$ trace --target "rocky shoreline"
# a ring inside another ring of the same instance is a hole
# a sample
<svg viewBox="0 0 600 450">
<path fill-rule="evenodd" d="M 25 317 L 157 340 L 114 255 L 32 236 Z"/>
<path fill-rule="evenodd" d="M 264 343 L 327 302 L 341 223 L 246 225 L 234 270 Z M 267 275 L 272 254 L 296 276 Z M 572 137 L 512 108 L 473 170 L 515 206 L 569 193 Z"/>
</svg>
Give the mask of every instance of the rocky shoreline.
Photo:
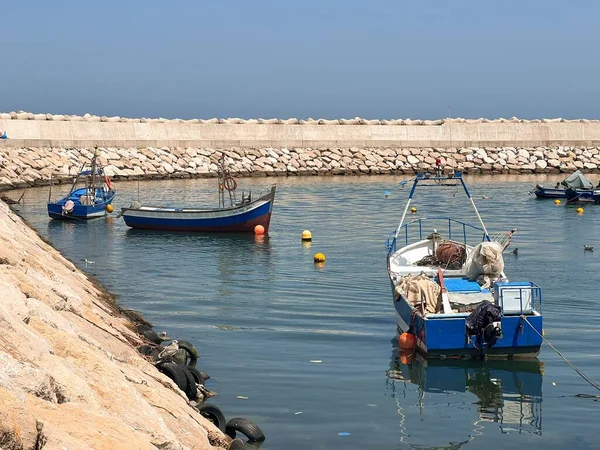
<svg viewBox="0 0 600 450">
<path fill-rule="evenodd" d="M 158 371 L 151 362 L 138 353 L 135 347 L 145 342 L 136 332 L 135 325 L 116 304 L 112 296 L 43 240 L 4 203 L 0 202 L 0 287 L 2 291 L 0 349 L 0 448 L 5 450 L 106 448 L 115 449 L 215 450 L 228 448 L 231 440 L 199 413 L 173 381 Z"/>
<path fill-rule="evenodd" d="M 275 148 L 271 147 L 257 148 L 203 148 L 185 147 L 99 148 L 99 161 L 105 168 L 106 174 L 117 179 L 207 178 L 216 176 L 218 158 L 224 152 L 230 170 L 239 176 L 347 175 L 374 174 L 411 174 L 422 171 L 434 171 L 436 158 L 440 158 L 445 171 L 457 170 L 469 174 L 495 174 L 570 173 L 578 169 L 585 173 L 600 173 L 600 147 L 557 146 L 553 147 L 499 147 L 429 148 L 379 148 L 375 147 L 359 148 Z M 0 148 L 0 190 L 6 190 L 46 185 L 52 180 L 57 183 L 70 181 L 81 165 L 90 160 L 93 148 L 28 148 Z"/>
</svg>

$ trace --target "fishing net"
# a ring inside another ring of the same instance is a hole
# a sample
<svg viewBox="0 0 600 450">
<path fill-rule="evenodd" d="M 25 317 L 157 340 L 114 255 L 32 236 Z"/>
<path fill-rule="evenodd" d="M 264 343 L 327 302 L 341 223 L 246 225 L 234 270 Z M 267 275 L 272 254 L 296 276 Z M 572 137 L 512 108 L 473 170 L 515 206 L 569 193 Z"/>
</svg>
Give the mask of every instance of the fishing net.
<svg viewBox="0 0 600 450">
<path fill-rule="evenodd" d="M 453 242 L 444 242 L 437 247 L 436 254 L 437 259 L 443 263 L 447 268 L 452 269 L 460 269 L 464 263 L 466 259 L 466 251 L 464 246 L 457 244 Z"/>
<path fill-rule="evenodd" d="M 427 255 L 415 264 L 419 266 L 440 267 L 447 269 L 456 270 L 462 268 L 463 265 L 466 259 L 466 252 L 464 246 L 453 242 L 443 242 L 438 246 L 434 255 Z"/>
</svg>

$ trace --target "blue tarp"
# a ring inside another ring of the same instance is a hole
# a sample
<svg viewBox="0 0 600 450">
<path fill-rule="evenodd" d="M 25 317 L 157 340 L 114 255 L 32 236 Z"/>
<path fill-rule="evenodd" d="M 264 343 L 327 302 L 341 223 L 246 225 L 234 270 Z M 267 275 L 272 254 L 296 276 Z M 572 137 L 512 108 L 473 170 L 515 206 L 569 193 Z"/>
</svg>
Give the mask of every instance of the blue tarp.
<svg viewBox="0 0 600 450">
<path fill-rule="evenodd" d="M 481 292 L 481 286 L 475 281 L 471 281 L 466 278 L 444 278 L 444 284 L 448 292 Z"/>
</svg>

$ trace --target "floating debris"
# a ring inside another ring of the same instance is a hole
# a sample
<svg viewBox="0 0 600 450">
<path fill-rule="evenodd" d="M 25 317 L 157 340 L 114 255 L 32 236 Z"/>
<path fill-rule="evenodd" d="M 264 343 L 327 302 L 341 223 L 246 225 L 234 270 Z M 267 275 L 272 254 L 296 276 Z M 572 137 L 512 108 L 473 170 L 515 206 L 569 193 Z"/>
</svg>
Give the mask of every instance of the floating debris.
<svg viewBox="0 0 600 450">
<path fill-rule="evenodd" d="M 322 363 L 322 360 L 310 360 L 310 363 L 316 363 L 314 364 L 318 363 Z"/>
</svg>

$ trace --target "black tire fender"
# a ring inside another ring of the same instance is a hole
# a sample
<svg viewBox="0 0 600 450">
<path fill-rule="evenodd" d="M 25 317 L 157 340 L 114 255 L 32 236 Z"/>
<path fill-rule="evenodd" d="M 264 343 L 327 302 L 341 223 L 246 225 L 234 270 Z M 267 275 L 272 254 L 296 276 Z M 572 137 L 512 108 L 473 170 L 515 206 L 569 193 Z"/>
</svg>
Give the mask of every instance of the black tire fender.
<svg viewBox="0 0 600 450">
<path fill-rule="evenodd" d="M 220 408 L 213 404 L 203 403 L 196 407 L 200 414 L 205 418 L 210 421 L 218 428 L 224 433 L 226 429 L 226 419 Z"/>
<path fill-rule="evenodd" d="M 198 388 L 194 375 L 190 372 L 186 366 L 179 366 L 183 371 L 186 377 L 187 381 L 187 385 L 185 391 L 186 395 L 189 400 L 196 400 L 198 396 L 197 388 Z"/>
<path fill-rule="evenodd" d="M 261 442 L 265 440 L 265 436 L 261 429 L 249 419 L 238 417 L 229 420 L 226 424 L 226 434 L 232 438 L 236 438 L 236 432 L 238 431 L 243 434 L 247 437 L 249 442 Z"/>
<path fill-rule="evenodd" d="M 237 438 L 237 439 L 232 440 L 228 448 L 228 450 L 256 450 L 256 448 L 252 446 L 248 445 L 241 440 L 241 439 Z"/>
<path fill-rule="evenodd" d="M 176 364 L 172 363 L 166 363 L 158 365 L 158 370 L 174 381 L 177 386 L 184 392 L 186 392 L 188 388 L 188 379 L 185 372 L 181 367 Z"/>
<path fill-rule="evenodd" d="M 210 376 L 194 367 L 187 367 L 187 370 L 193 375 L 195 382 L 199 385 L 204 385 L 205 381 L 211 378 L 210 377 Z"/>
<path fill-rule="evenodd" d="M 179 349 L 185 350 L 189 359 L 189 361 L 186 360 L 186 365 L 192 367 L 196 366 L 199 355 L 194 345 L 187 341 L 183 340 L 178 340 L 178 345 Z"/>
<path fill-rule="evenodd" d="M 138 325 L 137 329 L 139 334 L 143 336 L 151 342 L 158 344 L 159 344 L 163 341 L 161 339 L 158 335 L 152 328 L 146 325 L 140 324 L 142 325 Z"/>
</svg>

